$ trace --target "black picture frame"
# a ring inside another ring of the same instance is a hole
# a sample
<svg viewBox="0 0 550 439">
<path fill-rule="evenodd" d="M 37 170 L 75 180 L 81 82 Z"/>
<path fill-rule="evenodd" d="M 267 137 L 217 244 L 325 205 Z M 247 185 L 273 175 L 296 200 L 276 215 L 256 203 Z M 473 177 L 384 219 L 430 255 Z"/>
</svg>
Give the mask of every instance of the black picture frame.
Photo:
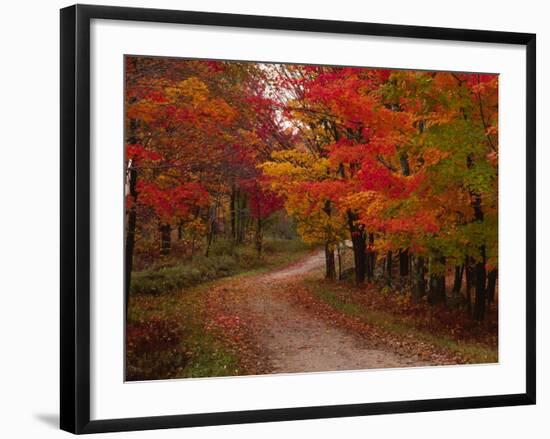
<svg viewBox="0 0 550 439">
<path fill-rule="evenodd" d="M 536 38 L 535 34 L 351 22 L 306 19 L 102 6 L 74 5 L 61 10 L 61 128 L 61 275 L 60 428 L 76 434 L 167 428 L 341 417 L 535 404 L 536 396 L 535 302 L 536 256 L 535 216 L 536 75 Z M 90 420 L 90 141 L 90 23 L 92 19 L 120 20 L 298 31 L 456 41 L 510 44 L 526 46 L 526 160 L 527 164 L 526 231 L 526 323 L 526 393 L 421 400 L 212 413 L 188 414 L 120 419 Z"/>
</svg>

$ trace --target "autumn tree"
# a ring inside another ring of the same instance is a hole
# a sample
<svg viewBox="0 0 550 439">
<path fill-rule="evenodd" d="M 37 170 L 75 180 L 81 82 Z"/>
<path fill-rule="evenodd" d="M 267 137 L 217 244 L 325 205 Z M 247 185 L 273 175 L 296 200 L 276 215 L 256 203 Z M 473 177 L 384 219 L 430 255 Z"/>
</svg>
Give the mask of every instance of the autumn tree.
<svg viewBox="0 0 550 439">
<path fill-rule="evenodd" d="M 466 297 L 474 290 L 473 317 L 482 321 L 487 304 L 495 301 L 498 257 L 498 75 L 361 68 L 194 60 L 130 56 L 125 59 L 126 135 L 126 209 L 125 266 L 127 293 L 136 249 L 169 258 L 175 229 L 180 240 L 191 239 L 191 258 L 198 248 L 208 257 L 217 238 L 228 239 L 233 247 L 252 242 L 261 256 L 267 220 L 282 209 L 296 220 L 298 233 L 304 241 L 324 246 L 327 278 L 336 278 L 334 251 L 341 243 L 352 243 L 356 284 L 381 280 L 392 287 L 411 288 L 416 301 L 426 299 L 434 305 L 460 299 L 464 277 Z M 447 291 L 447 272 L 454 274 L 452 290 Z"/>
</svg>

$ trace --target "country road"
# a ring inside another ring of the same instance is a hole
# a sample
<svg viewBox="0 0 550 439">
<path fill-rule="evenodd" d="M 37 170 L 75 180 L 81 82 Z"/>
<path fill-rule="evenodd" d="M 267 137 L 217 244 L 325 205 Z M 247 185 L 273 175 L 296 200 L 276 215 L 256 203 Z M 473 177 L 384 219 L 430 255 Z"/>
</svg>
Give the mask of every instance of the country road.
<svg viewBox="0 0 550 439">
<path fill-rule="evenodd" d="M 292 303 L 290 296 L 299 281 L 316 273 L 321 275 L 324 268 L 324 253 L 320 252 L 308 256 L 297 263 L 268 273 L 234 279 L 228 279 L 217 287 L 214 294 L 220 294 L 217 299 L 223 298 L 224 312 L 232 315 L 234 319 L 250 327 L 257 346 L 261 346 L 269 372 L 278 373 L 348 370 L 376 368 L 401 367 L 419 365 L 418 358 L 408 358 L 389 350 L 374 349 L 368 345 L 365 339 L 342 329 L 309 311 Z"/>
</svg>

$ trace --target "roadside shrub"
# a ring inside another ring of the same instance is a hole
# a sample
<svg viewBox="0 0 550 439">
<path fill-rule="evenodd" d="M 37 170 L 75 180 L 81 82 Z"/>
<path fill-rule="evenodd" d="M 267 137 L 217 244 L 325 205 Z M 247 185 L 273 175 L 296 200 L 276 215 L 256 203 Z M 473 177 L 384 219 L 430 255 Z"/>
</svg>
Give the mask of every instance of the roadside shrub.
<svg viewBox="0 0 550 439">
<path fill-rule="evenodd" d="M 210 255 L 214 256 L 231 255 L 233 252 L 235 245 L 229 240 L 216 240 L 211 246 L 209 252 Z"/>
<path fill-rule="evenodd" d="M 213 244 L 209 258 L 202 255 L 195 256 L 192 260 L 180 261 L 168 266 L 157 265 L 149 269 L 132 273 L 131 294 L 139 294 L 158 295 L 168 293 L 175 290 L 187 288 L 223 277 L 230 276 L 243 271 L 254 270 L 266 264 L 266 256 L 270 262 L 278 255 L 290 254 L 305 250 L 310 247 L 298 240 L 272 239 L 265 239 L 262 258 L 258 257 L 257 250 L 252 245 L 233 246 L 230 241 L 220 240 Z"/>
<path fill-rule="evenodd" d="M 309 245 L 298 239 L 294 239 L 290 240 L 286 239 L 266 239 L 263 245 L 263 249 L 265 253 L 280 253 L 278 252 L 292 253 L 303 250 L 313 247 Z"/>
<path fill-rule="evenodd" d="M 146 321 L 131 321 L 126 324 L 126 353 L 127 367 L 126 376 L 127 380 L 146 380 L 172 377 L 180 370 L 184 368 L 189 359 L 184 349 L 180 348 L 181 330 L 176 322 L 157 318 L 152 318 Z"/>
<path fill-rule="evenodd" d="M 248 270 L 256 268 L 261 265 L 262 261 L 258 258 L 258 254 L 256 249 L 251 247 L 239 247 L 235 249 L 235 257 L 240 267 L 245 270 Z"/>
<path fill-rule="evenodd" d="M 169 320 L 165 320 L 158 318 L 152 318 L 146 321 L 128 322 L 126 330 L 127 353 L 140 354 L 154 350 L 165 350 L 174 347 L 179 343 L 180 335 L 180 331 L 179 327 L 176 323 Z"/>
<path fill-rule="evenodd" d="M 131 293 L 136 294 L 146 294 L 157 295 L 169 292 L 174 290 L 193 286 L 197 284 L 222 277 L 231 275 L 237 272 L 240 268 L 235 258 L 228 255 L 221 256 L 212 256 L 208 258 L 201 256 L 187 263 L 155 270 L 148 270 L 132 273 Z"/>
</svg>

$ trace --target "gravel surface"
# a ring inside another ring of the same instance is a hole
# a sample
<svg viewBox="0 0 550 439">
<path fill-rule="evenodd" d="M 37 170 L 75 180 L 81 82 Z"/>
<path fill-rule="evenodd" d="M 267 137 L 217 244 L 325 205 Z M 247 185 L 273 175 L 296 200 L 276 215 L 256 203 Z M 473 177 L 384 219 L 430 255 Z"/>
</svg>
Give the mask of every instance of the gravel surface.
<svg viewBox="0 0 550 439">
<path fill-rule="evenodd" d="M 314 273 L 322 273 L 324 266 L 324 253 L 320 252 L 312 255 L 298 263 L 269 273 L 233 280 L 224 286 L 223 291 L 229 300 L 229 307 L 234 315 L 240 315 L 253 324 L 254 337 L 265 352 L 272 373 L 286 373 L 347 370 L 416 366 L 420 365 L 418 358 L 409 358 L 393 352 L 370 348 L 364 339 L 335 326 L 305 309 L 292 303 L 288 295 L 292 293 L 292 284 Z"/>
</svg>

